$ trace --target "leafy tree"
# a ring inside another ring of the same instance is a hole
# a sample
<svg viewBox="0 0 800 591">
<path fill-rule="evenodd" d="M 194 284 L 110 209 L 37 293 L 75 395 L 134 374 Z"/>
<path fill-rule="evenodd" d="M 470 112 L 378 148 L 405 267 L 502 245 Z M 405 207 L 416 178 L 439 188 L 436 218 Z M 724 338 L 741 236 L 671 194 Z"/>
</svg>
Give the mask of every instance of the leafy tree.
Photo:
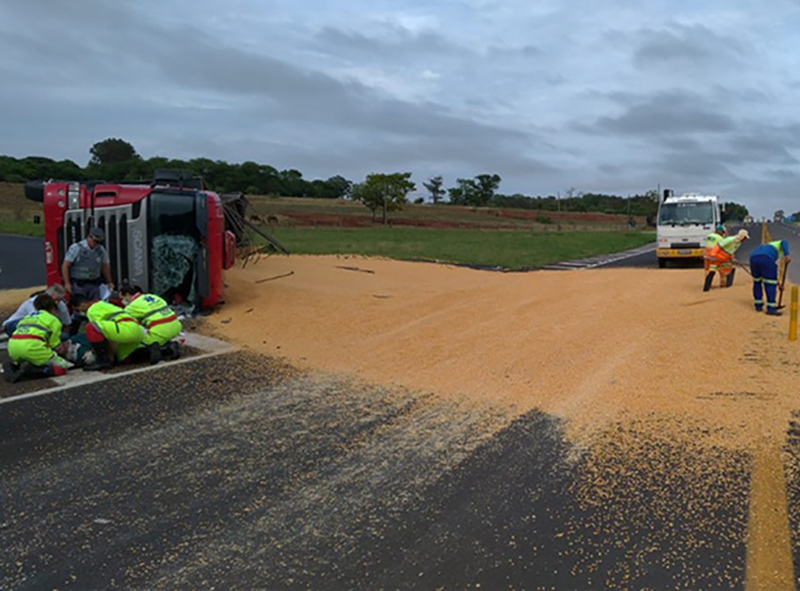
<svg viewBox="0 0 800 591">
<path fill-rule="evenodd" d="M 96 143 L 90 148 L 91 159 L 90 164 L 100 165 L 112 163 L 124 162 L 139 157 L 132 145 L 126 141 L 118 138 L 109 138 Z"/>
<path fill-rule="evenodd" d="M 442 187 L 443 181 L 443 177 L 439 175 L 430 178 L 428 182 L 423 182 L 423 186 L 431 193 L 432 200 L 434 204 L 438 204 L 447 192 Z"/>
<path fill-rule="evenodd" d="M 724 212 L 723 216 L 726 221 L 742 221 L 749 213 L 748 209 L 745 206 L 731 202 L 724 202 Z"/>
<path fill-rule="evenodd" d="M 482 174 L 475 177 L 475 181 L 477 205 L 481 206 L 485 206 L 490 202 L 499 186 L 502 178 L 496 174 Z"/>
<path fill-rule="evenodd" d="M 460 205 L 468 205 L 476 207 L 482 206 L 486 206 L 493 198 L 501 180 L 500 176 L 496 174 L 481 174 L 472 179 L 457 179 L 457 186 L 448 190 L 451 202 Z"/>
<path fill-rule="evenodd" d="M 456 179 L 457 186 L 448 189 L 450 203 L 456 205 L 467 205 L 471 197 L 474 193 L 475 189 L 474 181 L 470 179 Z"/>
<path fill-rule="evenodd" d="M 319 197 L 328 198 L 339 199 L 347 197 L 350 193 L 352 185 L 352 182 L 339 175 L 335 175 L 324 181 L 325 191 L 323 195 L 318 195 Z"/>
<path fill-rule="evenodd" d="M 365 182 L 353 186 L 352 195 L 353 199 L 359 200 L 372 211 L 374 221 L 378 208 L 382 209 L 383 214 L 382 219 L 384 224 L 388 223 L 388 212 L 400 210 L 407 201 L 407 194 L 415 190 L 416 186 L 410 179 L 412 172 L 387 174 L 375 173 L 367 175 Z"/>
</svg>

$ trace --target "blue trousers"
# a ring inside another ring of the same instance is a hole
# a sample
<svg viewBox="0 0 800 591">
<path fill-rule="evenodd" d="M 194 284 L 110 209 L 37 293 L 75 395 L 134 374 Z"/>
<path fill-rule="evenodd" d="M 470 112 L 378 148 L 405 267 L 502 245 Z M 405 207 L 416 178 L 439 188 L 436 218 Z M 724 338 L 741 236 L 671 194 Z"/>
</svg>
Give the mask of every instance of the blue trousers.
<svg viewBox="0 0 800 591">
<path fill-rule="evenodd" d="M 753 279 L 753 290 L 754 302 L 756 310 L 762 310 L 764 303 L 762 289 L 766 292 L 767 305 L 767 309 L 776 310 L 777 306 L 776 299 L 776 289 L 778 282 L 778 266 L 776 261 L 765 255 L 755 255 L 750 258 L 750 268 Z"/>
</svg>

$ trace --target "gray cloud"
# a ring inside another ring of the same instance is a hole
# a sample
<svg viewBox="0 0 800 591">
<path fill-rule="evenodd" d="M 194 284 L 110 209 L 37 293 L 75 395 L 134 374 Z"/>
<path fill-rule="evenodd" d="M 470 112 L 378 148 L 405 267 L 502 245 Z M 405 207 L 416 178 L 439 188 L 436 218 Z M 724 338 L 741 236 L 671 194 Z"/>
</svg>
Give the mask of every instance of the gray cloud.
<svg viewBox="0 0 800 591">
<path fill-rule="evenodd" d="M 325 26 L 315 35 L 316 47 L 322 50 L 341 55 L 366 59 L 388 59 L 392 61 L 408 59 L 409 55 L 416 56 L 452 54 L 458 54 L 468 49 L 449 41 L 443 36 L 432 31 L 413 32 L 398 26 L 383 24 L 378 35 L 369 36 L 361 32 L 344 30 L 333 26 Z"/>
<path fill-rule="evenodd" d="M 633 63 L 639 68 L 645 70 L 664 67 L 673 68 L 705 69 L 709 67 L 716 67 L 736 68 L 741 65 L 750 51 L 749 45 L 740 38 L 720 34 L 703 25 L 685 25 L 675 24 L 667 28 L 656 29 L 647 28 L 636 33 L 636 40 L 639 44 L 632 57 Z"/>
<path fill-rule="evenodd" d="M 209 157 L 235 161 L 252 160 L 302 171 L 308 177 L 342 174 L 355 180 L 376 169 L 411 171 L 418 182 L 427 175 L 444 174 L 447 181 L 493 171 L 503 176 L 502 191 L 549 194 L 573 185 L 583 191 L 636 192 L 660 182 L 688 190 L 724 190 L 732 198 L 750 199 L 756 187 L 788 198 L 797 182 L 800 122 L 793 99 L 798 80 L 792 59 L 798 48 L 792 36 L 798 16 L 779 4 L 753 9 L 742 1 L 711 0 L 698 6 L 632 8 L 620 0 L 611 0 L 600 8 L 586 0 L 577 3 L 463 0 L 441 3 L 340 4 L 329 0 L 276 2 L 268 8 L 252 0 L 221 4 L 207 0 L 141 0 L 135 4 L 90 0 L 6 0 L 0 7 L 0 154 L 38 154 L 86 162 L 89 146 L 105 137 L 125 137 L 145 156 Z"/>
<path fill-rule="evenodd" d="M 733 119 L 721 112 L 700 95 L 689 92 L 670 91 L 651 95 L 638 103 L 627 107 L 621 115 L 615 117 L 609 116 L 601 117 L 596 124 L 597 131 L 634 135 L 665 135 L 690 134 L 706 132 L 719 133 L 732 131 L 735 127 Z"/>
</svg>

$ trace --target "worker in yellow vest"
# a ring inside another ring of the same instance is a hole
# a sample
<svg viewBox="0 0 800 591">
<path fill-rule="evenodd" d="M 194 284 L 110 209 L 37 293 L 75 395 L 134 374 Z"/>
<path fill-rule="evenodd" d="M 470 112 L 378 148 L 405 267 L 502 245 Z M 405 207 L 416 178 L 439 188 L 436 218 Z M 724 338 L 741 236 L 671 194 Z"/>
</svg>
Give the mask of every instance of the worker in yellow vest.
<svg viewBox="0 0 800 591">
<path fill-rule="evenodd" d="M 780 316 L 776 301 L 776 289 L 778 285 L 778 269 L 781 258 L 784 260 L 784 264 L 788 264 L 791 259 L 789 255 L 789 246 L 787 240 L 779 240 L 762 244 L 750 253 L 750 267 L 753 280 L 753 293 L 755 310 L 761 312 L 764 308 L 763 292 L 766 291 L 767 301 L 766 313 L 769 315 Z"/>
<path fill-rule="evenodd" d="M 124 361 L 140 346 L 145 335 L 143 328 L 135 318 L 116 305 L 103 301 L 92 302 L 77 295 L 72 301 L 73 308 L 86 316 L 88 320 L 86 334 L 96 357 L 95 362 L 83 367 L 88 371 L 113 368 L 112 354 L 117 362 Z"/>
<path fill-rule="evenodd" d="M 716 226 L 715 231 L 708 235 L 705 240 L 704 263 L 704 270 L 708 273 L 711 261 L 711 252 L 714 246 L 721 240 L 727 236 L 727 230 L 725 226 L 721 224 Z"/>
<path fill-rule="evenodd" d="M 62 321 L 57 317 L 58 305 L 50 295 L 42 294 L 35 298 L 33 303 L 35 311 L 20 320 L 8 341 L 8 352 L 12 361 L 3 364 L 3 371 L 5 380 L 12 383 L 17 382 L 25 376 L 51 377 L 65 374 L 72 365 L 56 352 L 61 343 Z"/>
<path fill-rule="evenodd" d="M 147 349 L 150 364 L 156 364 L 162 359 L 177 359 L 179 355 L 178 344 L 173 340 L 180 334 L 183 328 L 177 315 L 162 297 L 152 294 L 143 294 L 141 287 L 127 285 L 120 288 L 120 294 L 125 305 L 125 312 L 137 319 L 144 328 L 146 332 L 141 345 Z"/>
<path fill-rule="evenodd" d="M 720 275 L 720 287 L 730 287 L 733 283 L 735 271 L 733 264 L 733 260 L 736 252 L 743 242 L 749 238 L 749 233 L 742 228 L 735 236 L 723 238 L 711 249 L 709 270 L 706 276 L 703 291 L 708 291 L 711 287 L 715 273 L 718 271 Z"/>
</svg>

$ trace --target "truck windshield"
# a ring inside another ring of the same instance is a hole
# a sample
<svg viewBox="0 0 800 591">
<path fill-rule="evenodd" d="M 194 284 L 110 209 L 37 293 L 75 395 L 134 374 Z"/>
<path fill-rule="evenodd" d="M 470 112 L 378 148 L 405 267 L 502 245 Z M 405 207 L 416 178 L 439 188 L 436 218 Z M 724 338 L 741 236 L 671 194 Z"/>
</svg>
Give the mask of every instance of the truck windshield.
<svg viewBox="0 0 800 591">
<path fill-rule="evenodd" d="M 714 223 L 713 210 L 713 204 L 710 202 L 686 202 L 684 203 L 666 203 L 661 205 L 659 216 L 659 224 L 666 225 L 708 225 Z"/>
<path fill-rule="evenodd" d="M 177 301 L 195 301 L 196 258 L 199 248 L 199 233 L 196 223 L 194 194 L 170 193 L 152 193 L 149 202 L 150 229 L 151 291 L 164 297 L 170 302 Z"/>
</svg>

